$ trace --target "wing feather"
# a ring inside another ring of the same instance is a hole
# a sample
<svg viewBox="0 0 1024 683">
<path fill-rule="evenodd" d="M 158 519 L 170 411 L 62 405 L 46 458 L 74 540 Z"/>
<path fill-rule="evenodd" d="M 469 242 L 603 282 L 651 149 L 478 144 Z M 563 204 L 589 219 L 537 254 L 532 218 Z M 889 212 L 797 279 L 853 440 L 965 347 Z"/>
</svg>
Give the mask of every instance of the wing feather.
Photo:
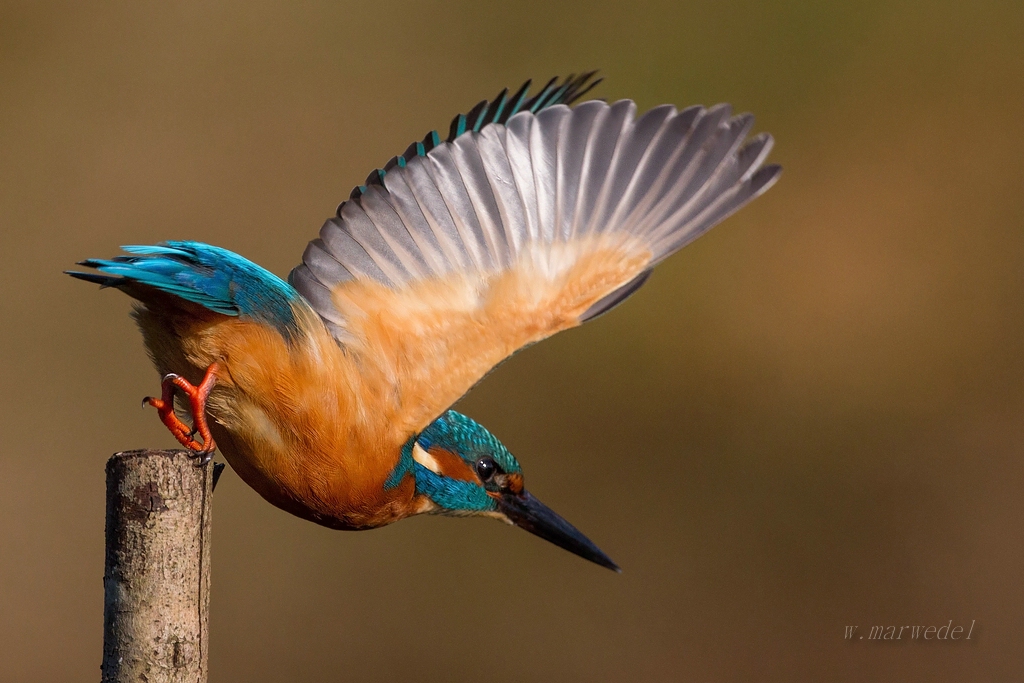
<svg viewBox="0 0 1024 683">
<path fill-rule="evenodd" d="M 651 110 L 636 120 L 623 144 L 617 151 L 613 164 L 609 173 L 609 184 L 605 210 L 600 216 L 599 231 L 606 232 L 617 228 L 621 220 L 628 212 L 632 205 L 632 188 L 635 184 L 638 167 L 645 157 L 651 144 L 655 139 L 674 110 L 669 104 Z"/>
<path fill-rule="evenodd" d="M 319 278 L 315 265 L 308 265 L 314 260 L 306 261 L 306 253 L 303 258 L 307 267 L 294 269 L 290 276 L 290 283 L 297 289 L 301 289 L 302 295 L 319 314 L 331 335 L 341 343 L 347 343 L 353 341 L 352 336 L 346 331 L 346 321 L 344 316 L 334 304 L 332 291 Z M 307 247 L 307 255 L 311 247 Z"/>
<path fill-rule="evenodd" d="M 550 244 L 555 240 L 556 226 L 556 205 L 558 200 L 557 149 L 562 127 L 567 120 L 570 111 L 566 106 L 547 108 L 533 118 L 530 149 L 534 174 L 534 183 L 538 206 L 539 228 L 539 239 Z"/>
<path fill-rule="evenodd" d="M 372 251 L 363 246 L 351 233 L 360 215 L 365 219 L 365 215 L 354 208 L 347 213 L 345 222 L 337 218 L 328 220 L 321 229 L 319 238 L 325 250 L 346 267 L 355 278 L 366 277 L 382 282 L 397 284 L 400 280 L 391 278 L 379 264 Z"/>
<path fill-rule="evenodd" d="M 749 178 L 731 188 L 703 212 L 688 223 L 684 229 L 670 233 L 660 242 L 654 245 L 654 253 L 660 254 L 652 264 L 654 265 L 692 241 L 749 202 L 769 189 L 777 180 L 782 171 L 779 165 L 768 165 L 760 168 Z"/>
<path fill-rule="evenodd" d="M 389 210 L 393 211 L 402 228 L 409 236 L 414 244 L 408 244 L 408 247 L 420 253 L 423 273 L 444 272 L 451 266 L 442 249 L 438 238 L 432 226 L 408 185 L 409 174 L 393 174 L 388 182 L 389 188 L 385 198 Z M 369 216 L 380 229 L 384 226 L 371 216 Z"/>
<path fill-rule="evenodd" d="M 680 173 L 680 161 L 691 148 L 693 135 L 697 122 L 702 118 L 704 111 L 702 107 L 692 107 L 679 113 L 668 121 L 663 128 L 662 133 L 663 138 L 652 152 L 645 160 L 644 168 L 638 172 L 632 189 L 639 194 L 631 211 L 623 219 L 626 231 L 644 235 L 643 223 L 654 215 L 657 207 L 665 202 L 670 195 Z"/>
<path fill-rule="evenodd" d="M 549 85 L 535 99 L 525 100 L 525 89 L 508 99 L 506 92 L 453 121 L 449 142 L 430 136 L 374 174 L 321 230 L 320 238 L 311 242 L 291 279 L 358 367 L 365 397 L 399 432 L 420 429 L 456 400 L 498 362 L 518 348 L 589 320 L 616 306 L 645 283 L 652 267 L 774 184 L 780 167 L 762 165 L 773 143 L 767 133 L 746 140 L 754 121 L 748 114 L 730 118 L 729 105 L 686 108 L 658 107 L 637 118 L 635 103 L 590 101 L 571 109 L 563 103 L 580 88 Z"/>
<path fill-rule="evenodd" d="M 658 224 L 668 229 L 673 224 L 664 220 L 683 206 L 697 204 L 701 196 L 713 194 L 717 184 L 711 181 L 717 176 L 721 178 L 731 177 L 727 172 L 735 157 L 736 148 L 741 144 L 752 123 L 752 117 L 745 115 L 720 124 L 714 131 L 706 135 L 707 128 L 695 132 L 694 139 L 688 140 L 685 145 L 680 147 L 676 165 L 668 165 L 659 180 L 664 183 L 674 183 L 674 187 L 662 195 L 656 205 L 649 211 L 637 230 L 644 232 L 657 230 Z"/>
<path fill-rule="evenodd" d="M 567 116 L 557 148 L 557 161 L 556 210 L 555 233 L 558 239 L 565 241 L 570 239 L 573 231 L 582 175 L 592 129 L 600 114 L 608 110 L 601 101 L 591 101 L 577 106 L 571 116 Z"/>
<path fill-rule="evenodd" d="M 488 126 L 482 130 L 476 141 L 482 162 L 500 213 L 500 222 L 506 244 L 510 251 L 509 258 L 522 248 L 529 236 L 527 230 L 528 223 L 526 210 L 510 159 L 505 147 L 505 128 L 500 126 Z"/>
<path fill-rule="evenodd" d="M 585 166 L 581 171 L 581 179 L 573 231 L 574 236 L 587 235 L 595 231 L 597 221 L 595 217 L 599 216 L 607 195 L 611 175 L 608 170 L 613 166 L 615 155 L 628 131 L 632 129 L 632 118 L 635 112 L 635 106 L 632 101 L 624 100 L 607 107 L 602 107 L 601 119 L 595 125 L 587 145 Z"/>
<path fill-rule="evenodd" d="M 383 274 L 385 280 L 394 285 L 399 285 L 411 279 L 411 274 L 394 250 L 369 217 L 361 204 L 350 202 L 344 207 L 337 231 L 333 231 L 329 236 L 321 234 L 323 241 L 340 262 L 346 263 L 349 248 L 348 241 L 354 241 L 369 257 L 374 269 Z M 344 245 L 342 251 L 335 251 L 335 245 L 338 241 Z M 360 257 L 357 251 L 356 256 L 362 266 L 369 266 Z"/>
<path fill-rule="evenodd" d="M 303 261 L 319 282 L 343 282 L 353 279 L 353 274 L 330 253 L 321 239 L 317 238 L 309 243 L 303 256 Z"/>
<path fill-rule="evenodd" d="M 435 238 L 441 251 L 450 267 L 456 269 L 469 267 L 470 262 L 461 236 L 447 205 L 440 193 L 427 166 L 430 162 L 424 157 L 416 157 L 407 164 L 403 178 L 407 185 L 410 201 L 415 201 Z"/>
<path fill-rule="evenodd" d="M 486 250 L 486 241 L 474 206 L 458 166 L 453 158 L 451 143 L 445 143 L 437 147 L 427 155 L 433 182 L 446 206 L 462 242 L 469 263 L 475 269 L 484 270 L 495 266 L 493 256 Z"/>
<path fill-rule="evenodd" d="M 418 279 L 429 276 L 431 270 L 428 266 L 422 247 L 413 236 L 410 229 L 395 210 L 389 200 L 392 193 L 377 185 L 371 185 L 362 196 L 359 205 L 365 213 L 366 217 L 408 275 L 408 279 Z"/>
<path fill-rule="evenodd" d="M 510 117 L 505 128 L 505 145 L 507 156 L 519 194 L 523 201 L 525 224 L 522 231 L 529 241 L 537 241 L 541 239 L 539 203 L 534 175 L 530 141 L 533 131 L 533 117 L 525 115 Z"/>
<path fill-rule="evenodd" d="M 493 190 L 490 177 L 484 165 L 476 141 L 480 134 L 468 134 L 460 137 L 451 144 L 452 158 L 459 171 L 479 222 L 484 252 L 492 258 L 491 264 L 496 267 L 505 268 L 510 264 L 511 258 L 499 208 Z"/>
</svg>

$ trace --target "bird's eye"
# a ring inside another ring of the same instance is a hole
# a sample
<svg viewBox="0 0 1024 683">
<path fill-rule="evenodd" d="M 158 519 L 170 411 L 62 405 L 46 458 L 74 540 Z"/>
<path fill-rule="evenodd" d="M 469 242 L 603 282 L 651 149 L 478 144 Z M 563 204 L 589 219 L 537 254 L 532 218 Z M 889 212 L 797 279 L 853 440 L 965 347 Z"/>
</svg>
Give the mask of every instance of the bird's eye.
<svg viewBox="0 0 1024 683">
<path fill-rule="evenodd" d="M 489 480 L 493 476 L 497 469 L 497 466 L 494 460 L 489 456 L 484 456 L 477 460 L 475 465 L 476 471 L 481 480 L 485 482 Z"/>
</svg>

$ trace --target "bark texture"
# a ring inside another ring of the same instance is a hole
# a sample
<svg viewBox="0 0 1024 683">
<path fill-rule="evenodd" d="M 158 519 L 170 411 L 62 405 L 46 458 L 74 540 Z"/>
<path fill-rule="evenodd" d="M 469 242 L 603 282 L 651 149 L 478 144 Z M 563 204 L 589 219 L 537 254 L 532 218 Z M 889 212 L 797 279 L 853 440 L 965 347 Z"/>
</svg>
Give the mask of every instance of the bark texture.
<svg viewBox="0 0 1024 683">
<path fill-rule="evenodd" d="M 104 584 L 104 642 L 102 676 L 103 683 L 164 683 L 177 682 L 203 683 L 207 682 L 211 498 L 214 476 L 213 463 L 198 468 L 184 451 L 141 450 L 118 453 L 107 462 L 106 541 Z"/>
</svg>

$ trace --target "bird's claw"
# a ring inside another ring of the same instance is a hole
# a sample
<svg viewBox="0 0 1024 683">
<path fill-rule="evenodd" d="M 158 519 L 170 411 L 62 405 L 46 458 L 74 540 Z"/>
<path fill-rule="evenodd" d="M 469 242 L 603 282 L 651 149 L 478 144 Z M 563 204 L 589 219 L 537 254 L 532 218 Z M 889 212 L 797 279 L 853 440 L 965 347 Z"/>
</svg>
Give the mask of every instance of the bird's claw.
<svg viewBox="0 0 1024 683">
<path fill-rule="evenodd" d="M 217 363 L 213 363 L 208 368 L 201 383 L 197 387 L 175 373 L 169 373 L 162 378 L 162 398 L 149 397 L 143 398 L 143 405 L 150 405 L 157 408 L 159 417 L 179 443 L 190 451 L 189 455 L 195 460 L 197 466 L 206 465 L 212 459 L 216 445 L 210 432 L 206 418 L 206 400 L 216 381 Z M 178 418 L 174 411 L 174 393 L 176 388 L 182 391 L 188 397 L 193 419 L 193 427 L 188 425 Z M 198 435 L 201 441 L 194 439 Z"/>
<path fill-rule="evenodd" d="M 210 462 L 214 456 L 215 448 L 211 448 L 210 450 L 192 451 L 187 455 L 193 460 L 196 467 L 200 467 L 204 466 Z"/>
</svg>

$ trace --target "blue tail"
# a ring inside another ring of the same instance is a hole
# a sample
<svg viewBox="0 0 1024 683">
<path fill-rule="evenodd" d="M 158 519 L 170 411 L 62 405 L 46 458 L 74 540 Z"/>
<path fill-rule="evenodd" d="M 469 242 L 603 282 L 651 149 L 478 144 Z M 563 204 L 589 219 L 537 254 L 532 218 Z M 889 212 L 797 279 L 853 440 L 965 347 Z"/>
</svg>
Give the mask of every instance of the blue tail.
<svg viewBox="0 0 1024 683">
<path fill-rule="evenodd" d="M 252 318 L 273 325 L 288 339 L 297 328 L 291 304 L 300 298 L 299 293 L 285 281 L 254 263 L 228 250 L 198 242 L 186 241 L 167 241 L 154 246 L 123 246 L 123 250 L 132 255 L 108 259 L 88 259 L 77 264 L 96 269 L 99 273 L 67 271 L 67 275 L 106 287 L 136 289 L 133 285 L 142 285 L 199 305 L 219 314 Z"/>
</svg>

